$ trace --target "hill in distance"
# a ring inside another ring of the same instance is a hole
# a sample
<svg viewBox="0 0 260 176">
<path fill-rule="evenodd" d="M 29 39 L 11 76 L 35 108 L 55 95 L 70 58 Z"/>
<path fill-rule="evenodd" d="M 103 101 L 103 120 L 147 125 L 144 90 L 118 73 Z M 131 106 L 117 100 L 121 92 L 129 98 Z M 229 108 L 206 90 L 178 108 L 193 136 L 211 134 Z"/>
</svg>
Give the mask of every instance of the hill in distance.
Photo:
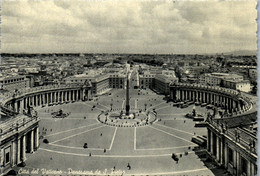
<svg viewBox="0 0 260 176">
<path fill-rule="evenodd" d="M 257 51 L 255 50 L 237 50 L 235 51 L 223 53 L 225 55 L 229 55 L 233 54 L 235 56 L 248 56 L 257 55 Z"/>
</svg>

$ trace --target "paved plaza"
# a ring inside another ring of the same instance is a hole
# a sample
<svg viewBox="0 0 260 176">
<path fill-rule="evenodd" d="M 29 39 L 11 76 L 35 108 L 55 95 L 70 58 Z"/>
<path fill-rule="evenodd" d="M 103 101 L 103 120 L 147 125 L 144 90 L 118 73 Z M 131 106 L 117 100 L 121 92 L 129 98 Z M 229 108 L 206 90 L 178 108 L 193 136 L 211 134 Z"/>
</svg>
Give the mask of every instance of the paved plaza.
<svg viewBox="0 0 260 176">
<path fill-rule="evenodd" d="M 185 114 L 190 113 L 195 105 L 191 105 L 184 109 L 173 107 L 172 102 L 167 103 L 163 95 L 158 95 L 150 90 L 130 90 L 130 111 L 136 111 L 155 110 L 157 113 L 157 119 L 154 123 L 143 126 L 127 127 L 113 126 L 101 123 L 97 119 L 98 115 L 107 111 L 119 111 L 125 108 L 125 90 L 119 89 L 113 89 L 110 95 L 104 95 L 96 97 L 91 101 L 81 102 L 37 108 L 38 114 L 41 119 L 40 126 L 40 148 L 33 154 L 27 154 L 26 167 L 19 170 L 20 174 L 25 175 L 27 170 L 33 171 L 39 169 L 39 172 L 35 171 L 35 173 L 50 175 L 100 175 L 104 174 L 117 175 L 207 175 L 214 175 L 194 153 L 192 149 L 197 146 L 191 139 L 193 135 L 206 135 L 206 128 L 195 128 L 192 119 L 185 118 Z M 61 108 L 64 113 L 71 113 L 65 118 L 53 118 L 51 113 L 59 111 Z M 207 114 L 207 109 L 196 105 L 196 110 L 203 115 Z M 172 153 L 177 154 L 180 158 L 178 163 L 171 158 Z M 43 139 L 47 139 L 49 143 L 43 143 Z"/>
</svg>

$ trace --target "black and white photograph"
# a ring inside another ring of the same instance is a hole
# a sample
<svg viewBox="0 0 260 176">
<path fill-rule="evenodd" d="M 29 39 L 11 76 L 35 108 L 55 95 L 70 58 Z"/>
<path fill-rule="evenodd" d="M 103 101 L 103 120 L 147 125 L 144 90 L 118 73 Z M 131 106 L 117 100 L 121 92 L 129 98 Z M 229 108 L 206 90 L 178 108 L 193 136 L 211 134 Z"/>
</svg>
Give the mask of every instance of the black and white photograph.
<svg viewBox="0 0 260 176">
<path fill-rule="evenodd" d="M 77 0 L 2 0 L 0 11 L 1 44 L 0 81 L 0 176 L 160 176 L 254 176 L 258 174 L 257 168 L 257 101 L 257 0 L 236 1 L 232 0 Z"/>
</svg>

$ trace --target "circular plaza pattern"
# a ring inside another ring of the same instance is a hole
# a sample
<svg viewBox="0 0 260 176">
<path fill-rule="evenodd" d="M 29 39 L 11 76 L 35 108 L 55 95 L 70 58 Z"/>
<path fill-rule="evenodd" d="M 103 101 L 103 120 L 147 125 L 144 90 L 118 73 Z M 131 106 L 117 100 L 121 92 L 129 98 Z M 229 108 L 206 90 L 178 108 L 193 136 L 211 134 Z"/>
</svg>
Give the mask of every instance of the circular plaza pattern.
<svg viewBox="0 0 260 176">
<path fill-rule="evenodd" d="M 139 127 L 151 124 L 157 120 L 157 117 L 154 111 L 148 111 L 144 110 L 144 113 L 142 109 L 137 110 L 137 109 L 130 111 L 130 114 L 128 115 L 125 114 L 123 109 L 119 111 L 118 110 L 114 110 L 114 112 L 112 108 L 111 109 L 104 112 L 101 112 L 98 116 L 98 120 L 102 123 L 110 126 L 119 127 Z"/>
<path fill-rule="evenodd" d="M 185 118 L 185 114 L 191 112 L 194 105 L 188 107 L 183 109 L 175 107 L 172 102 L 167 103 L 162 95 L 158 95 L 150 90 L 130 90 L 130 113 L 134 116 L 125 116 L 122 112 L 124 112 L 125 102 L 124 96 L 125 90 L 112 90 L 110 95 L 104 95 L 96 97 L 91 101 L 79 102 L 37 108 L 38 115 L 41 119 L 40 124 L 40 148 L 32 155 L 27 153 L 26 169 L 42 169 L 50 174 L 56 172 L 60 175 L 105 175 L 107 174 L 114 175 L 213 175 L 213 173 L 201 162 L 192 149 L 198 145 L 190 141 L 193 135 L 206 135 L 206 128 L 195 128 L 192 119 Z M 60 110 L 70 115 L 64 118 L 53 118 L 51 114 Z M 201 114 L 205 115 L 208 110 L 196 105 L 196 110 Z M 179 158 L 178 164 L 171 158 L 172 153 L 178 154 Z M 43 143 L 43 139 L 47 139 L 49 143 Z"/>
</svg>

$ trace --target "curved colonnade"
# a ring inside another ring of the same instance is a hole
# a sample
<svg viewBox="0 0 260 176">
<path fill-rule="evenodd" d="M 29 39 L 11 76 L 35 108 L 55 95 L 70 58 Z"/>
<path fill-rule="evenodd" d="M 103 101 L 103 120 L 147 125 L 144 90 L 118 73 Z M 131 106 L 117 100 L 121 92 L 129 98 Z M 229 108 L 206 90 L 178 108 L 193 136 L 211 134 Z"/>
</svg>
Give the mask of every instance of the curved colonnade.
<svg viewBox="0 0 260 176">
<path fill-rule="evenodd" d="M 66 85 L 57 85 L 49 86 L 37 87 L 29 89 L 22 90 L 17 92 L 12 95 L 8 94 L 4 94 L 3 100 L 2 102 L 3 110 L 13 112 L 19 113 L 24 112 L 22 111 L 29 108 L 27 107 L 35 107 L 43 105 L 50 105 L 62 103 L 67 103 L 80 100 L 89 100 L 92 98 L 91 87 L 84 86 L 79 84 L 70 84 Z"/>
<path fill-rule="evenodd" d="M 26 160 L 26 153 L 32 153 L 38 149 L 39 145 L 39 123 L 40 119 L 37 115 L 37 112 L 33 114 L 31 110 L 33 107 L 57 104 L 66 103 L 82 100 L 84 101 L 92 98 L 91 86 L 70 84 L 68 85 L 57 85 L 38 87 L 27 89 L 21 90 L 11 93 L 5 93 L 1 95 L 1 102 L 0 106 L 2 114 L 7 118 L 3 118 L 0 125 L 1 153 L 4 157 L 1 157 L 0 162 L 1 166 L 1 173 L 5 173 L 13 167 L 18 164 L 24 163 Z"/>
<path fill-rule="evenodd" d="M 170 84 L 170 99 L 174 101 L 190 101 L 211 104 L 226 109 L 228 113 L 225 115 L 229 117 L 237 115 L 242 114 L 252 109 L 254 103 L 246 94 L 230 89 L 218 87 L 206 86 L 191 84 L 177 83 L 179 84 Z"/>
<path fill-rule="evenodd" d="M 207 151 L 210 156 L 214 160 L 220 165 L 224 167 L 233 175 L 239 176 L 240 175 L 245 175 L 252 176 L 256 174 L 257 148 L 256 150 L 257 139 L 256 135 L 252 134 L 249 129 L 252 129 L 252 125 L 256 124 L 257 116 L 257 97 L 252 95 L 225 88 L 207 86 L 186 84 L 177 83 L 177 84 L 170 84 L 170 98 L 174 101 L 191 101 L 209 104 L 226 109 L 227 113 L 220 118 L 211 117 L 207 119 L 206 123 L 207 125 Z"/>
</svg>

